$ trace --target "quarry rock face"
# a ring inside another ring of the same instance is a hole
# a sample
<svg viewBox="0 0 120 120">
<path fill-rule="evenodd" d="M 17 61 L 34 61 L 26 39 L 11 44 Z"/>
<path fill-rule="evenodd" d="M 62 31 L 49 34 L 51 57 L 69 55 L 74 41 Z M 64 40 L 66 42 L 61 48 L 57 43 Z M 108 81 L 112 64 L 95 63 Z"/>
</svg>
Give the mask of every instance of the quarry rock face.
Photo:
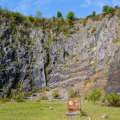
<svg viewBox="0 0 120 120">
<path fill-rule="evenodd" d="M 23 90 L 27 92 L 36 89 L 42 88 L 47 86 L 50 90 L 56 88 L 68 89 L 71 87 L 75 88 L 80 89 L 80 91 L 86 92 L 90 89 L 99 87 L 104 89 L 108 92 L 114 91 L 116 92 L 120 92 L 120 18 L 118 15 L 110 16 L 109 15 L 99 20 L 94 20 L 88 19 L 86 25 L 83 25 L 78 22 L 75 23 L 74 27 L 77 27 L 77 29 L 72 35 L 66 36 L 61 33 L 56 36 L 52 33 L 47 32 L 42 30 L 30 27 L 27 27 L 23 25 L 19 25 L 13 26 L 11 21 L 4 18 L 0 18 L 0 79 L 0 83 L 1 95 L 8 95 L 20 85 L 22 85 Z M 55 40 L 50 42 L 50 34 L 53 38 L 53 35 Z"/>
<path fill-rule="evenodd" d="M 77 25 L 77 27 L 79 26 L 79 30 L 74 34 L 64 40 L 64 45 L 61 41 L 61 44 L 55 48 L 55 47 L 50 49 L 53 49 L 50 51 L 59 51 L 55 53 L 57 59 L 55 64 L 50 75 L 49 76 L 49 86 L 52 88 L 56 87 L 69 88 L 70 86 L 79 88 L 86 91 L 92 88 L 98 87 L 103 88 L 107 91 L 109 92 L 114 91 L 120 91 L 120 72 L 119 68 L 120 60 L 119 56 L 120 56 L 119 52 L 120 48 L 120 40 L 119 36 L 120 26 L 120 22 L 119 17 L 115 16 L 114 16 L 110 18 L 106 17 L 100 21 L 91 21 L 89 20 L 86 26 L 84 26 Z M 61 55 L 61 51 L 59 54 L 60 49 L 63 53 L 64 51 L 63 58 L 59 56 Z M 63 62 L 59 60 L 63 60 L 64 58 L 64 62 Z M 63 46 L 63 48 L 60 47 Z"/>
<path fill-rule="evenodd" d="M 9 95 L 11 91 L 12 90 L 17 89 L 18 86 L 21 85 L 23 90 L 27 92 L 32 90 L 34 88 L 38 88 L 45 87 L 46 85 L 46 79 L 44 69 L 45 60 L 46 54 L 41 42 L 44 42 L 46 38 L 41 30 L 34 30 L 25 26 L 20 24 L 21 25 L 12 26 L 12 22 L 5 19 L 5 20 L 1 18 L 0 23 L 0 41 L 1 39 L 0 46 L 0 83 L 1 93 L 3 93 L 3 95 Z"/>
</svg>

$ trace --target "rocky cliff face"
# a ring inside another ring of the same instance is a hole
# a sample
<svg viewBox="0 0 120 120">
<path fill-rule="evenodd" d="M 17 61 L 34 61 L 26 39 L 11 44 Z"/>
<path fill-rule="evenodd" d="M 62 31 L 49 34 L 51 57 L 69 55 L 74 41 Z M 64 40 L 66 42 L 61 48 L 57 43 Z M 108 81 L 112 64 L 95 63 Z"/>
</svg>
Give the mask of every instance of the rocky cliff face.
<svg viewBox="0 0 120 120">
<path fill-rule="evenodd" d="M 0 18 L 0 83 L 1 95 L 9 96 L 12 90 L 16 90 L 20 84 L 23 90 L 27 92 L 36 89 L 47 86 L 49 88 L 63 88 L 67 90 L 70 87 L 78 88 L 82 91 L 86 93 L 89 89 L 97 87 L 103 88 L 108 92 L 112 91 L 116 91 L 120 92 L 120 14 L 116 14 L 112 16 L 111 15 L 107 15 L 100 20 L 96 20 L 88 19 L 86 25 L 81 24 L 78 20 L 73 27 L 76 31 L 72 35 L 66 36 L 62 33 L 56 34 L 51 32 L 49 33 L 40 29 L 19 24 L 17 25 L 13 25 L 13 21 L 3 17 Z"/>
<path fill-rule="evenodd" d="M 43 44 L 47 38 L 46 39 L 47 35 L 45 36 L 41 30 L 36 30 L 21 24 L 15 25 L 16 24 L 12 21 L 5 18 L 1 17 L 0 22 L 0 83 L 1 93 L 6 96 L 10 96 L 8 95 L 11 94 L 11 90 L 17 90 L 18 86 L 22 87 L 23 90 L 27 92 L 32 90 L 33 89 L 37 89 L 43 87 L 47 86 L 46 85 L 45 66 L 46 62 L 45 62 L 47 58 L 46 57 L 46 53 L 44 49 L 43 48 Z"/>
<path fill-rule="evenodd" d="M 56 57 L 56 60 L 52 62 L 56 63 L 51 67 L 52 69 L 51 73 L 49 75 L 49 79 L 48 86 L 52 88 L 57 87 L 64 88 L 66 89 L 72 86 L 73 87 L 78 89 L 78 88 L 82 91 L 86 92 L 93 88 L 98 87 L 103 88 L 107 91 L 109 92 L 114 91 L 120 92 L 120 69 L 119 71 L 120 57 L 119 51 L 120 49 L 120 24 L 119 15 L 110 16 L 108 15 L 101 20 L 95 21 L 90 20 L 92 19 L 88 19 L 86 26 L 80 25 L 82 24 L 77 23 L 76 26 L 78 30 L 73 34 L 69 37 L 66 38 L 62 37 L 51 47 L 50 52 L 51 59 Z"/>
</svg>

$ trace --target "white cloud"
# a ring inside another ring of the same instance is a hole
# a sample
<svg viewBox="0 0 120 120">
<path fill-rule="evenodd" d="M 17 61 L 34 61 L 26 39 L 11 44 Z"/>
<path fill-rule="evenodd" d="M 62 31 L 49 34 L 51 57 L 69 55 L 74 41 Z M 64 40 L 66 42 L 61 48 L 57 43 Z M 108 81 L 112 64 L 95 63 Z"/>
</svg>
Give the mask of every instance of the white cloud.
<svg viewBox="0 0 120 120">
<path fill-rule="evenodd" d="M 115 6 L 117 5 L 120 6 L 120 0 L 112 0 L 112 5 Z"/>
</svg>

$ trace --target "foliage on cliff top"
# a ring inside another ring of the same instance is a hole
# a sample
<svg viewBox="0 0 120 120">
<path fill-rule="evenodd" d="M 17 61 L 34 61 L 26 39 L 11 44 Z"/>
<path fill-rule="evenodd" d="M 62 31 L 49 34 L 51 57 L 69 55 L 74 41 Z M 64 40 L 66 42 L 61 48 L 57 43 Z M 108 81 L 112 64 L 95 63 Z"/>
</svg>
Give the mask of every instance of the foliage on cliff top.
<svg viewBox="0 0 120 120">
<path fill-rule="evenodd" d="M 103 14 L 99 15 L 95 15 L 97 14 L 94 12 L 90 15 L 88 16 L 84 19 L 76 18 L 75 19 L 74 14 L 71 10 L 71 12 L 68 12 L 67 19 L 64 19 L 62 16 L 62 14 L 59 10 L 57 13 L 57 17 L 53 17 L 48 19 L 47 18 L 37 17 L 29 16 L 25 16 L 17 12 L 12 12 L 8 10 L 0 8 L 0 17 L 3 18 L 1 17 L 5 18 L 9 19 L 9 20 L 14 22 L 14 24 L 24 24 L 25 26 L 29 26 L 38 27 L 48 32 L 61 33 L 61 32 L 67 34 L 65 33 L 70 33 L 71 29 L 74 29 L 74 24 L 76 24 L 76 22 L 83 21 L 80 23 L 84 25 L 86 24 L 88 19 L 97 20 L 99 20 L 105 16 L 105 15 L 112 14 L 114 15 L 116 12 L 117 10 L 120 14 L 120 9 L 119 7 L 115 7 L 105 6 L 103 8 Z M 75 31 L 77 30 L 72 30 Z"/>
</svg>

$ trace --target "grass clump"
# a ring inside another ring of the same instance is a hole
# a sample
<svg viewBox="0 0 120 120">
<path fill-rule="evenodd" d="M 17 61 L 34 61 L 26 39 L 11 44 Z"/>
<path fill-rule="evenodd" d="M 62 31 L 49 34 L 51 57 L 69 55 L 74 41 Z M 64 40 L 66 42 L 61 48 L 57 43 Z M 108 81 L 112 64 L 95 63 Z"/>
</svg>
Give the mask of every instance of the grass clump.
<svg viewBox="0 0 120 120">
<path fill-rule="evenodd" d="M 12 89 L 10 94 L 10 98 L 15 100 L 17 102 L 24 102 L 24 98 L 25 94 L 23 88 L 23 83 L 21 82 L 17 85 L 17 89 Z"/>
<path fill-rule="evenodd" d="M 69 98 L 79 97 L 80 95 L 79 94 L 79 90 L 71 89 L 70 89 L 68 93 Z"/>
<path fill-rule="evenodd" d="M 106 100 L 108 105 L 113 106 L 120 106 L 120 95 L 117 95 L 119 94 L 112 92 L 114 93 L 110 93 L 106 95 Z"/>
<path fill-rule="evenodd" d="M 1 104 L 4 103 L 10 102 L 10 99 L 6 98 L 0 98 L 0 102 Z"/>
<path fill-rule="evenodd" d="M 58 99 L 60 96 L 59 90 L 58 89 L 54 89 L 56 90 L 53 90 L 52 95 L 54 99 Z"/>
<path fill-rule="evenodd" d="M 102 93 L 100 89 L 96 89 L 92 91 L 91 91 L 87 98 L 88 100 L 94 102 L 92 103 L 96 103 L 96 101 L 99 101 L 102 96 Z"/>
</svg>

